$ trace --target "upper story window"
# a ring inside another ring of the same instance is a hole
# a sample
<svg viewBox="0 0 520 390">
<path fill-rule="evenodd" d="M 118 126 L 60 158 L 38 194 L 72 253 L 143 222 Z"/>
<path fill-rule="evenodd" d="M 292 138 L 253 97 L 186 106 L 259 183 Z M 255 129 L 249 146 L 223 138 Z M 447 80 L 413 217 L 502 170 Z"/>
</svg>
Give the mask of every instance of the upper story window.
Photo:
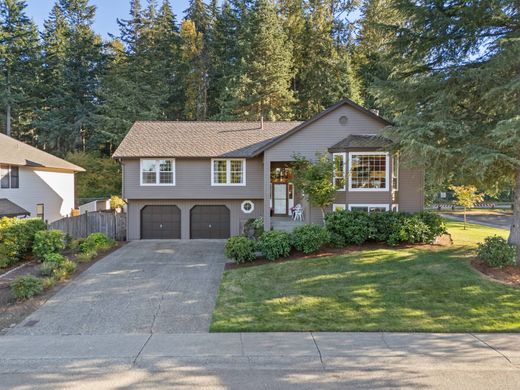
<svg viewBox="0 0 520 390">
<path fill-rule="evenodd" d="M 214 186 L 244 186 L 246 183 L 246 164 L 245 159 L 212 159 L 211 164 L 211 184 Z"/>
<path fill-rule="evenodd" d="M 387 152 L 357 152 L 353 153 L 350 153 L 350 162 L 349 191 L 388 191 L 389 187 L 389 156 Z"/>
<path fill-rule="evenodd" d="M 14 189 L 19 188 L 19 166 L 14 166 L 6 165 L 2 164 L 0 167 L 0 188 L 5 189 L 13 188 Z"/>
<path fill-rule="evenodd" d="M 145 186 L 148 185 L 156 185 L 171 186 L 175 185 L 175 159 L 142 159 L 140 168 L 141 172 L 141 185 Z"/>
<path fill-rule="evenodd" d="M 333 153 L 334 170 L 333 183 L 337 191 L 346 191 L 346 172 L 347 174 L 346 165 L 346 153 Z"/>
</svg>

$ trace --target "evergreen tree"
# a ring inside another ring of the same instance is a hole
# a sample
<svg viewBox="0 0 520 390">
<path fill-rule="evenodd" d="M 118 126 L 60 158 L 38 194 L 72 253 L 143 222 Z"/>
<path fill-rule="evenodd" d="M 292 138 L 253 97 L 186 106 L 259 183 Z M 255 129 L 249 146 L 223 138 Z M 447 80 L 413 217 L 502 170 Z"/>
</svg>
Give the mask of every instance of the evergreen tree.
<svg viewBox="0 0 520 390">
<path fill-rule="evenodd" d="M 101 38 L 93 32 L 92 25 L 95 13 L 95 7 L 88 4 L 88 0 L 59 0 L 54 7 L 50 18 L 46 23 L 44 37 L 44 81 L 46 86 L 44 107 L 38 122 L 39 137 L 38 141 L 46 147 L 58 152 L 62 153 L 79 148 L 85 149 L 87 138 L 93 135 L 97 100 L 96 94 L 101 67 L 103 62 Z"/>
<path fill-rule="evenodd" d="M 379 102 L 393 113 L 396 126 L 394 132 L 407 159 L 412 159 L 428 169 L 428 173 L 442 180 L 446 171 L 459 183 L 477 184 L 478 188 L 495 191 L 507 183 L 516 183 L 513 222 L 510 237 L 511 243 L 520 245 L 520 39 L 519 3 L 504 0 L 478 2 L 462 5 L 448 1 L 427 0 L 419 4 L 405 0 L 396 2 L 396 9 L 406 22 L 401 25 L 392 41 L 392 49 L 384 59 L 391 70 L 389 79 L 376 84 L 374 91 Z"/>
<path fill-rule="evenodd" d="M 341 99 L 347 97 L 360 103 L 359 85 L 350 62 L 350 53 L 344 44 L 335 42 L 333 34 L 334 19 L 330 7 L 324 5 L 322 1 L 312 0 L 309 3 L 309 13 L 305 21 L 304 34 L 304 41 L 302 49 L 302 53 L 305 63 L 300 72 L 299 77 L 298 100 L 298 116 L 303 119 L 312 116 Z"/>
<path fill-rule="evenodd" d="M 371 87 L 375 80 L 386 80 L 389 76 L 390 69 L 385 64 L 383 60 L 383 55 L 387 52 L 389 43 L 392 39 L 398 27 L 403 20 L 398 11 L 393 5 L 393 0 L 365 0 L 361 8 L 360 31 L 354 54 L 354 61 L 358 68 L 358 72 L 361 84 L 362 94 L 362 99 L 367 108 L 379 108 L 384 115 L 384 107 L 376 107 L 375 98 L 371 91 Z"/>
<path fill-rule="evenodd" d="M 19 0 L 6 0 L 0 2 L 0 105 L 4 114 L 0 123 L 4 123 L 5 131 L 8 135 L 14 134 L 19 137 L 29 130 L 34 117 L 34 113 L 37 105 L 36 92 L 38 84 L 39 68 L 39 44 L 38 33 L 35 25 L 25 14 L 26 2 Z"/>
<path fill-rule="evenodd" d="M 258 0 L 255 4 L 249 17 L 249 24 L 248 35 L 245 39 L 249 44 L 244 46 L 245 52 L 240 66 L 243 72 L 238 80 L 233 92 L 233 110 L 240 118 L 257 120 L 262 116 L 269 120 L 286 120 L 292 118 L 292 105 L 295 100 L 290 87 L 292 72 L 291 44 L 287 39 L 280 20 L 272 3 L 268 0 Z"/>
</svg>

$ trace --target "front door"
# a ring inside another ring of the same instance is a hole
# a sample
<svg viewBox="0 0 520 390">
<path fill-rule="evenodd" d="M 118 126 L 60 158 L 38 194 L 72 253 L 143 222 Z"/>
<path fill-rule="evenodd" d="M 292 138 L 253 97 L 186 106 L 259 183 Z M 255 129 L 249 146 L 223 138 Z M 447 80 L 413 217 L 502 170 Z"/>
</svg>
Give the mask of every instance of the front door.
<svg viewBox="0 0 520 390">
<path fill-rule="evenodd" d="M 288 207 L 287 202 L 288 198 L 287 193 L 287 183 L 274 183 L 273 186 L 273 197 L 274 211 L 274 215 L 287 215 L 288 211 Z"/>
</svg>

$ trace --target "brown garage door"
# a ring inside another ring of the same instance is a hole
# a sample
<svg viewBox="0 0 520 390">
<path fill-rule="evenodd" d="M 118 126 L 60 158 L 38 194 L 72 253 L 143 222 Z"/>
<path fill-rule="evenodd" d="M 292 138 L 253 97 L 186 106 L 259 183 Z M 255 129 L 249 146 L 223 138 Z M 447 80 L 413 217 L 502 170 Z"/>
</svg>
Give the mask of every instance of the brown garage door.
<svg viewBox="0 0 520 390">
<path fill-rule="evenodd" d="M 181 214 L 180 210 L 177 206 L 167 205 L 147 205 L 141 211 L 141 239 L 181 239 Z"/>
<path fill-rule="evenodd" d="M 230 237 L 230 210 L 225 206 L 215 206 L 196 206 L 191 209 L 190 228 L 190 237 L 193 239 L 222 239 Z"/>
</svg>

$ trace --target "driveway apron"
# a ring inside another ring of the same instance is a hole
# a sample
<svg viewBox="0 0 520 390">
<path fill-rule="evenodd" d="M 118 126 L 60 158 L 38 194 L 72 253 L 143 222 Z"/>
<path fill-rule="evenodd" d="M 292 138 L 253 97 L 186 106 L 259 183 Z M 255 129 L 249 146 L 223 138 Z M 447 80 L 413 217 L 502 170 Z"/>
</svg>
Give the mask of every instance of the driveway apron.
<svg viewBox="0 0 520 390">
<path fill-rule="evenodd" d="M 107 334 L 208 332 L 217 292 L 226 260 L 223 254 L 224 242 L 219 240 L 176 241 L 172 240 L 145 240 L 131 242 L 92 266 L 76 279 L 66 286 L 41 307 L 21 323 L 9 331 L 8 335 L 93 335 Z"/>
</svg>

